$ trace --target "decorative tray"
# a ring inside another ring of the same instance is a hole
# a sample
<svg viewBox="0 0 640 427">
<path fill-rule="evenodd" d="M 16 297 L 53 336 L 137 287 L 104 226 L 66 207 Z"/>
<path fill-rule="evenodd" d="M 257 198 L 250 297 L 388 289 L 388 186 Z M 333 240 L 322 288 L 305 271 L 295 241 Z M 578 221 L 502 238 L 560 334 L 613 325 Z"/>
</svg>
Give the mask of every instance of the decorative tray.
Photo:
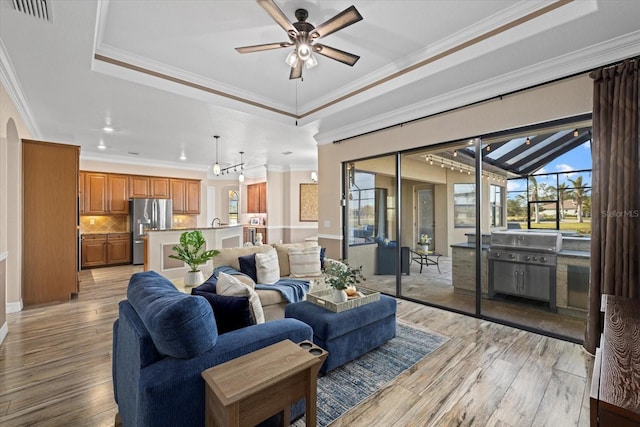
<svg viewBox="0 0 640 427">
<path fill-rule="evenodd" d="M 356 297 L 350 297 L 346 302 L 338 303 L 333 302 L 333 298 L 334 288 L 329 288 L 306 294 L 306 300 L 312 303 L 334 312 L 341 312 L 347 310 L 369 303 L 377 301 L 380 299 L 380 292 L 364 288 L 358 288 L 358 292 Z"/>
</svg>

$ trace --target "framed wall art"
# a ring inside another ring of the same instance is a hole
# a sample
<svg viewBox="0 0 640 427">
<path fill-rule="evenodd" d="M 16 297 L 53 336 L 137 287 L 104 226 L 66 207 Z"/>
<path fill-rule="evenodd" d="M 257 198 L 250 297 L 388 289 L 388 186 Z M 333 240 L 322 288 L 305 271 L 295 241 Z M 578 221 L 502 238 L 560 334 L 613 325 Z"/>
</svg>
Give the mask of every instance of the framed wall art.
<svg viewBox="0 0 640 427">
<path fill-rule="evenodd" d="M 299 212 L 299 222 L 313 222 L 318 221 L 318 184 L 300 184 L 300 196 L 299 201 L 300 205 Z"/>
</svg>

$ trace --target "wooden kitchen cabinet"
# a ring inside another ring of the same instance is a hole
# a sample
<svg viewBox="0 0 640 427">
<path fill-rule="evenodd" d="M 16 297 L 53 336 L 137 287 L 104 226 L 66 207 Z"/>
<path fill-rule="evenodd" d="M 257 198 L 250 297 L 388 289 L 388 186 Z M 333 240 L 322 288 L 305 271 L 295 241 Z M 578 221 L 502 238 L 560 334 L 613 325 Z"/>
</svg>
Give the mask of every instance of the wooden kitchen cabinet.
<svg viewBox="0 0 640 427">
<path fill-rule="evenodd" d="M 178 214 L 183 214 L 185 211 L 185 181 L 181 179 L 170 179 L 170 184 L 172 204 L 172 209 L 173 213 Z"/>
<path fill-rule="evenodd" d="M 110 233 L 107 237 L 107 258 L 106 265 L 125 264 L 131 264 L 131 233 Z"/>
<path fill-rule="evenodd" d="M 121 175 L 107 174 L 108 188 L 107 186 L 108 192 L 107 198 L 108 202 L 108 209 L 107 213 L 112 214 L 128 214 L 129 210 L 129 196 L 128 192 L 129 180 L 129 176 L 125 175 Z"/>
<path fill-rule="evenodd" d="M 166 178 L 150 177 L 150 198 L 161 198 L 166 199 L 170 198 L 170 179 Z"/>
<path fill-rule="evenodd" d="M 107 174 L 102 173 L 86 172 L 84 175 L 85 179 L 84 188 L 84 194 L 85 198 L 84 203 L 84 213 L 89 215 L 94 214 L 98 215 L 107 213 Z"/>
<path fill-rule="evenodd" d="M 85 173 L 83 172 L 79 172 L 78 181 L 78 206 L 79 212 L 80 214 L 84 214 L 85 208 L 84 209 L 85 199 L 84 201 L 85 193 L 84 189 L 85 179 Z"/>
<path fill-rule="evenodd" d="M 133 175 L 129 177 L 129 196 L 132 198 L 146 198 L 150 197 L 150 179 L 149 177 Z"/>
<path fill-rule="evenodd" d="M 127 264 L 131 263 L 131 233 L 110 233 L 108 234 L 86 234 L 82 236 L 81 255 L 82 262 L 81 264 L 83 268 L 107 266 L 108 265 Z"/>
<path fill-rule="evenodd" d="M 200 181 L 198 180 L 170 179 L 172 206 L 173 213 L 178 214 L 200 214 Z"/>
<path fill-rule="evenodd" d="M 261 183 L 248 185 L 247 188 L 247 213 L 267 213 L 267 202 L 266 185 L 266 181 Z"/>
<path fill-rule="evenodd" d="M 80 147 L 66 144 L 27 140 L 22 140 L 22 175 L 23 189 L 22 200 L 23 206 L 22 229 L 22 282 L 15 285 L 21 290 L 22 301 L 26 305 L 30 305 L 69 300 L 73 294 L 78 292 L 78 238 L 77 234 L 78 218 L 78 201 L 79 157 Z"/>
<path fill-rule="evenodd" d="M 128 214 L 128 202 L 129 198 L 128 193 L 129 177 L 125 175 L 110 174 L 91 172 L 84 172 L 84 208 L 81 212 L 86 215 L 122 214 L 124 215 Z"/>
<path fill-rule="evenodd" d="M 82 268 L 92 267 L 106 265 L 107 263 L 107 234 L 91 234 L 82 236 L 81 255 L 81 264 Z"/>
<path fill-rule="evenodd" d="M 192 180 L 186 180 L 185 205 L 185 213 L 190 214 L 200 214 L 200 181 Z"/>
</svg>

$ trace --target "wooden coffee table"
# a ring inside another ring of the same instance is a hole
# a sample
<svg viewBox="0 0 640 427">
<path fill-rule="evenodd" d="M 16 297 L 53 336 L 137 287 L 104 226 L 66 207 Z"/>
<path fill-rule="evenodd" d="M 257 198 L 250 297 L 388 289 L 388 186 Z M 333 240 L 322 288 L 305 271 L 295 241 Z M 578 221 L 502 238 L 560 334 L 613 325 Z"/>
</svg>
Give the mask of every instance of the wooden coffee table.
<svg viewBox="0 0 640 427">
<path fill-rule="evenodd" d="M 308 341 L 296 344 L 289 340 L 285 340 L 206 370 L 201 374 L 206 384 L 206 426 L 253 426 L 276 414 L 283 412 L 283 425 L 288 426 L 290 422 L 290 406 L 302 398 L 306 399 L 305 421 L 307 426 L 316 426 L 317 374 L 327 355 L 326 351 Z"/>
</svg>

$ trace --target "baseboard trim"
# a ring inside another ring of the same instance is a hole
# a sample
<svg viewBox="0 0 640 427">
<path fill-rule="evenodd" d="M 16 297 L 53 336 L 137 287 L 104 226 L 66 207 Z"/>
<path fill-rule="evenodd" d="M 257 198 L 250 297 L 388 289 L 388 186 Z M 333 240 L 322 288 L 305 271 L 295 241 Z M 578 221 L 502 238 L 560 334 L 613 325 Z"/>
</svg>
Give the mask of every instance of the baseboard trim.
<svg viewBox="0 0 640 427">
<path fill-rule="evenodd" d="M 10 313 L 14 313 L 22 311 L 23 307 L 23 303 L 21 299 L 20 301 L 16 302 L 7 303 L 6 306 L 6 310 L 7 314 Z"/>
<path fill-rule="evenodd" d="M 8 325 L 6 321 L 5 322 L 0 329 L 0 344 L 2 344 L 4 340 L 8 333 Z"/>
</svg>

